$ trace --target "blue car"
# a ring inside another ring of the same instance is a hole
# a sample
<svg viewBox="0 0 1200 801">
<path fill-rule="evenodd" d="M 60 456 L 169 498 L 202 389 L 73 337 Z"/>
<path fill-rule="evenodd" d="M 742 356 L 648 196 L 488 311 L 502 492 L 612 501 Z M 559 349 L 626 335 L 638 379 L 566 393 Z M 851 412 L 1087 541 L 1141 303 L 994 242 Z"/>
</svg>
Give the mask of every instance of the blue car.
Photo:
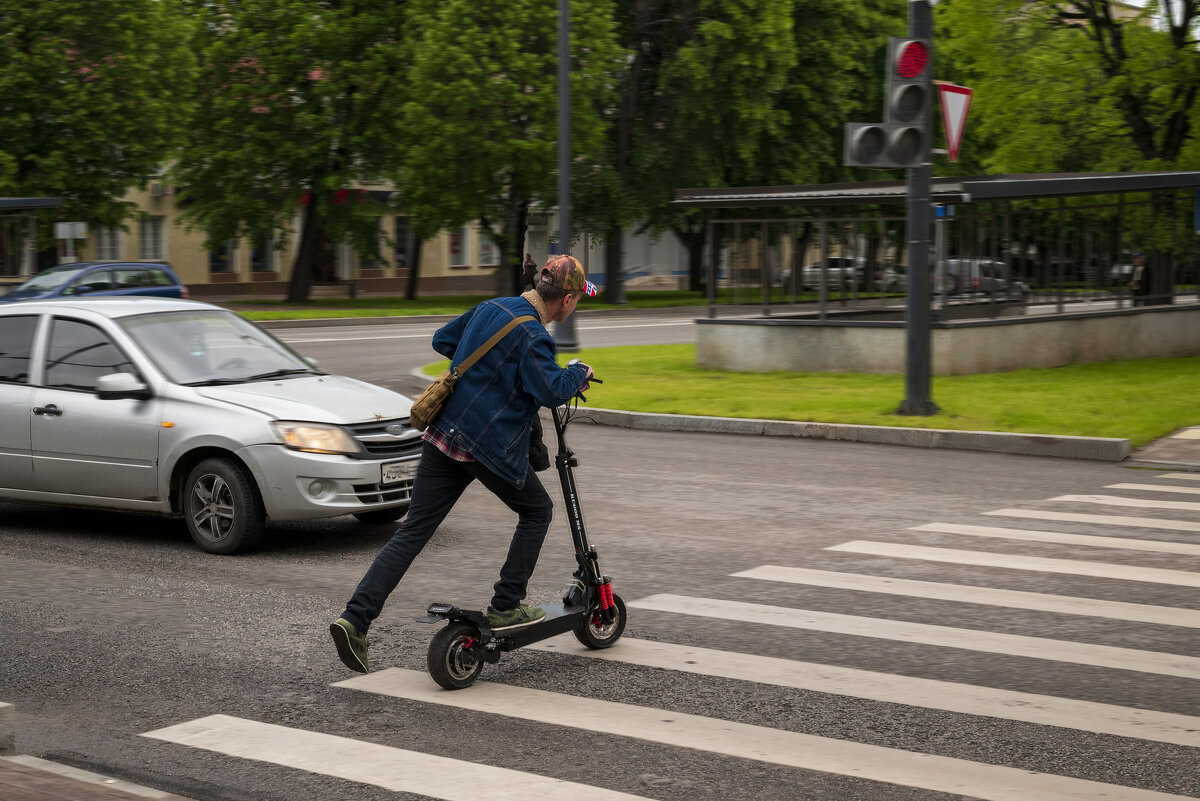
<svg viewBox="0 0 1200 801">
<path fill-rule="evenodd" d="M 87 295 L 141 295 L 169 298 L 188 298 L 187 289 L 170 267 L 164 263 L 78 262 L 51 267 L 39 273 L 1 297 L 0 303 L 47 298 L 73 297 Z"/>
</svg>

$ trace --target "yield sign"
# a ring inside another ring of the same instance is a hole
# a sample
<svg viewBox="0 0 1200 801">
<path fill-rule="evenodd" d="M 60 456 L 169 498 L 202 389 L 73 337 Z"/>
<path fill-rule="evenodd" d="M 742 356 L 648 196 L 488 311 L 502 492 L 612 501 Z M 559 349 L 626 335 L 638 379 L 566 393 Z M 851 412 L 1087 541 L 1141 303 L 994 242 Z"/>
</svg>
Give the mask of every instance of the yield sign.
<svg viewBox="0 0 1200 801">
<path fill-rule="evenodd" d="M 948 148 L 948 154 L 950 161 L 956 161 L 973 93 L 972 89 L 952 84 L 939 82 L 938 89 L 942 113 L 943 124 Z"/>
</svg>

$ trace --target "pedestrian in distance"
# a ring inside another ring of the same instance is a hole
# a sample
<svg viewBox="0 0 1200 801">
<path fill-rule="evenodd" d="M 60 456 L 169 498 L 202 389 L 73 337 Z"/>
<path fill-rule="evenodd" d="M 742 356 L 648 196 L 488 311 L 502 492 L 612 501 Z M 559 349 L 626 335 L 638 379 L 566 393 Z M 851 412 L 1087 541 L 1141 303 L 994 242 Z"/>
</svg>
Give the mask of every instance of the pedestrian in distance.
<svg viewBox="0 0 1200 801">
<path fill-rule="evenodd" d="M 539 276 L 538 270 L 535 262 L 529 253 L 526 252 L 522 268 L 522 281 L 521 288 L 522 292 L 534 289 L 538 280 Z"/>
<path fill-rule="evenodd" d="M 1146 305 L 1146 300 L 1149 293 L 1150 279 L 1149 270 L 1145 267 L 1143 254 L 1139 252 L 1133 255 L 1133 271 L 1128 285 L 1131 289 L 1132 300 L 1133 306 Z"/>
<path fill-rule="evenodd" d="M 369 670 L 367 632 L 406 571 L 470 484 L 477 480 L 519 516 L 486 616 L 492 631 L 502 631 L 528 625 L 545 617 L 545 611 L 522 603 L 552 517 L 553 503 L 529 462 L 530 429 L 540 407 L 558 407 L 586 388 L 594 372 L 583 362 L 561 367 L 555 362 L 556 346 L 545 325 L 567 320 L 583 296 L 598 293 L 576 258 L 564 255 L 551 257 L 542 268 L 536 288 L 514 297 L 499 297 L 484 302 L 437 330 L 431 346 L 457 366 L 510 322 L 527 314 L 534 318 L 516 326 L 463 374 L 425 434 L 409 510 L 402 524 L 369 567 L 341 615 L 329 628 L 343 664 L 363 674 Z"/>
</svg>

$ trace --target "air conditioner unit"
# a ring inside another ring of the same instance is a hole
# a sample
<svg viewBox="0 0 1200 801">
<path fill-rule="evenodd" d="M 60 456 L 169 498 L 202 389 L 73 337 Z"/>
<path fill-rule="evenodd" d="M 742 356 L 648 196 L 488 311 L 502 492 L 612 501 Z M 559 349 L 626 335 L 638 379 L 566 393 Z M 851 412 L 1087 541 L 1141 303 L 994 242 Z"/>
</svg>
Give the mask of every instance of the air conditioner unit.
<svg viewBox="0 0 1200 801">
<path fill-rule="evenodd" d="M 172 187 L 163 183 L 157 182 L 153 182 L 150 186 L 150 195 L 153 197 L 158 197 L 169 196 L 172 192 Z"/>
</svg>

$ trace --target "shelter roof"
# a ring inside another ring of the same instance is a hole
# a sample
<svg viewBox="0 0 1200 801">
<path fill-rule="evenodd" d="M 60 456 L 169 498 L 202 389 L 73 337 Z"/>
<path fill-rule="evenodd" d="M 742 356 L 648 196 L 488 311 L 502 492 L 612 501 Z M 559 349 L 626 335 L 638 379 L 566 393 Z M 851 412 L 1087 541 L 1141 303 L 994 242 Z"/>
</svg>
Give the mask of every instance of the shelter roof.
<svg viewBox="0 0 1200 801">
<path fill-rule="evenodd" d="M 27 210 L 45 208 L 51 208 L 59 206 L 62 202 L 61 198 L 53 197 L 0 197 L 0 210 Z"/>
<path fill-rule="evenodd" d="M 1120 173 L 1032 174 L 1005 174 L 962 177 L 934 177 L 930 183 L 930 203 L 967 203 L 978 201 L 1109 194 L 1171 189 L 1200 189 L 1200 172 L 1126 172 Z M 906 201 L 908 188 L 904 180 L 789 186 L 717 188 L 677 190 L 673 206 L 691 208 L 724 208 L 872 204 Z"/>
</svg>

